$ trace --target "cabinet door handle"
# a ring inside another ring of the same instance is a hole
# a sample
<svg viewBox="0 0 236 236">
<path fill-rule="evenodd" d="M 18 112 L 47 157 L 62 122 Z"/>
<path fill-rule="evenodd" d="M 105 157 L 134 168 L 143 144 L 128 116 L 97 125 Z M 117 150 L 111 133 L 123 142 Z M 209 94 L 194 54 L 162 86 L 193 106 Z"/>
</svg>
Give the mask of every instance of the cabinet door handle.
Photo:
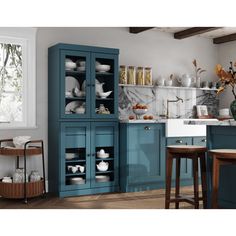
<svg viewBox="0 0 236 236">
<path fill-rule="evenodd" d="M 200 140 L 203 142 L 204 142 L 208 141 L 205 139 Z"/>
<path fill-rule="evenodd" d="M 93 153 L 92 156 L 95 156 L 95 153 Z"/>
<path fill-rule="evenodd" d="M 145 130 L 149 130 L 152 129 L 148 126 L 145 126 L 144 128 Z"/>
<path fill-rule="evenodd" d="M 92 87 L 95 87 L 95 84 L 91 84 Z"/>
<path fill-rule="evenodd" d="M 87 155 L 88 157 L 92 155 L 90 154 L 89 152 Z"/>
<path fill-rule="evenodd" d="M 184 142 L 181 140 L 176 140 L 176 143 L 181 144 Z"/>
<path fill-rule="evenodd" d="M 92 84 L 88 84 L 87 82 L 87 87 L 90 87 L 91 85 Z"/>
</svg>

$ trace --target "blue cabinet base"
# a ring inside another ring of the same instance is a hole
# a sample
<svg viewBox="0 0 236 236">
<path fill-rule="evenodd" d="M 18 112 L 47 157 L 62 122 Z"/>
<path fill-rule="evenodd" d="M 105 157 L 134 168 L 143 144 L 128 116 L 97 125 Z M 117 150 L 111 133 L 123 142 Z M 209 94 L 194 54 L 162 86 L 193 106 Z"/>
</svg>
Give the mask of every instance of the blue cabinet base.
<svg viewBox="0 0 236 236">
<path fill-rule="evenodd" d="M 59 197 L 68 197 L 77 196 L 86 195 L 97 194 L 104 193 L 115 192 L 119 192 L 119 186 L 109 186 L 111 187 L 96 188 L 84 189 L 68 191 L 60 191 L 59 193 Z"/>
</svg>

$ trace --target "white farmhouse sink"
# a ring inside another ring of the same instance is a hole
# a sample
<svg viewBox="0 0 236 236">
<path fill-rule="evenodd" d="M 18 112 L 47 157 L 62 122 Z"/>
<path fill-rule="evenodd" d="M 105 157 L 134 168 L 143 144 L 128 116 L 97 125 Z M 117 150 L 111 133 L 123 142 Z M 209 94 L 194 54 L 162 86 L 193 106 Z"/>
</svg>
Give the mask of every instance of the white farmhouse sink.
<svg viewBox="0 0 236 236">
<path fill-rule="evenodd" d="M 199 120 L 199 121 L 202 120 L 206 121 L 206 119 L 167 119 L 166 122 L 166 137 L 176 137 L 201 136 L 206 136 L 206 125 L 190 125 L 184 124 L 184 121 Z M 217 121 L 217 119 L 207 119 L 207 121 Z"/>
</svg>

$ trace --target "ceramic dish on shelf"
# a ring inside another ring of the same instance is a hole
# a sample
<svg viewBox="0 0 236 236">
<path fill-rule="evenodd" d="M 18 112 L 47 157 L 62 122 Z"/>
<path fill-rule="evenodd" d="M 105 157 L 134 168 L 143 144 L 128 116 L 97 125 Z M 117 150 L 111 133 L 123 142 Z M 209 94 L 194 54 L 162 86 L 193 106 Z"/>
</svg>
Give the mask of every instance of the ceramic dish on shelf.
<svg viewBox="0 0 236 236">
<path fill-rule="evenodd" d="M 96 177 L 96 182 L 109 182 L 110 180 L 110 176 L 106 175 L 96 175 L 95 179 Z"/>
<path fill-rule="evenodd" d="M 97 157 L 99 158 L 106 159 L 104 158 L 109 158 L 109 153 L 105 153 L 101 154 L 100 152 L 97 152 Z"/>
<path fill-rule="evenodd" d="M 99 96 L 104 99 L 108 97 L 113 91 L 110 91 L 106 92 L 98 92 Z"/>
<path fill-rule="evenodd" d="M 65 66 L 66 70 L 74 70 L 76 67 L 76 63 L 75 63 L 70 59 L 66 58 L 65 62 Z"/>
<path fill-rule="evenodd" d="M 83 104 L 79 101 L 73 101 L 69 103 L 68 103 L 65 108 L 65 112 L 66 114 L 77 113 L 75 112 L 76 108 L 80 107 L 82 105 Z"/>
<path fill-rule="evenodd" d="M 85 184 L 85 179 L 84 179 L 81 177 L 73 177 L 71 178 L 70 179 L 70 183 L 71 185 L 80 184 Z"/>
<path fill-rule="evenodd" d="M 85 72 L 86 69 L 85 66 L 79 66 L 81 67 L 77 67 L 77 71 L 81 72 Z"/>
<path fill-rule="evenodd" d="M 85 79 L 82 83 L 81 87 L 81 91 L 85 92 L 86 90 L 86 82 Z"/>
<path fill-rule="evenodd" d="M 85 67 L 86 63 L 86 61 L 82 60 L 77 60 L 76 63 L 78 66 L 79 67 Z"/>
<path fill-rule="evenodd" d="M 73 153 L 66 153 L 66 159 L 69 160 L 73 159 L 79 156 L 77 155 L 79 154 Z"/>
<path fill-rule="evenodd" d="M 74 88 L 78 87 L 79 89 L 80 85 L 78 81 L 75 77 L 71 76 L 66 76 L 65 79 L 65 87 L 66 93 L 71 92 L 75 89 Z"/>
<path fill-rule="evenodd" d="M 108 72 L 110 69 L 111 68 L 110 65 L 96 65 L 96 70 L 99 72 Z"/>
</svg>

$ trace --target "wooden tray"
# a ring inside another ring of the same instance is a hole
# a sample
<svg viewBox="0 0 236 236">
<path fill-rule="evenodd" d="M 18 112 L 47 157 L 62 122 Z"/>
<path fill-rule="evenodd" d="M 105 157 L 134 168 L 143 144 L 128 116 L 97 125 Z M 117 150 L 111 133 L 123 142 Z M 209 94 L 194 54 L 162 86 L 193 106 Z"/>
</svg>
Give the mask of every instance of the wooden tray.
<svg viewBox="0 0 236 236">
<path fill-rule="evenodd" d="M 0 155 L 4 155 L 17 156 L 24 156 L 24 149 L 10 148 L 6 148 L 2 147 L 4 148 L 0 148 Z M 40 147 L 30 147 L 26 149 L 26 156 L 35 155 L 43 154 L 42 153 L 42 148 Z"/>
<path fill-rule="evenodd" d="M 6 183 L 2 182 L 2 178 L 0 181 L 0 195 L 5 198 L 16 199 L 23 199 L 24 197 L 24 183 Z M 28 198 L 39 196 L 43 194 L 44 192 L 44 182 L 43 178 L 39 181 L 26 183 L 26 187 L 27 197 Z"/>
</svg>

